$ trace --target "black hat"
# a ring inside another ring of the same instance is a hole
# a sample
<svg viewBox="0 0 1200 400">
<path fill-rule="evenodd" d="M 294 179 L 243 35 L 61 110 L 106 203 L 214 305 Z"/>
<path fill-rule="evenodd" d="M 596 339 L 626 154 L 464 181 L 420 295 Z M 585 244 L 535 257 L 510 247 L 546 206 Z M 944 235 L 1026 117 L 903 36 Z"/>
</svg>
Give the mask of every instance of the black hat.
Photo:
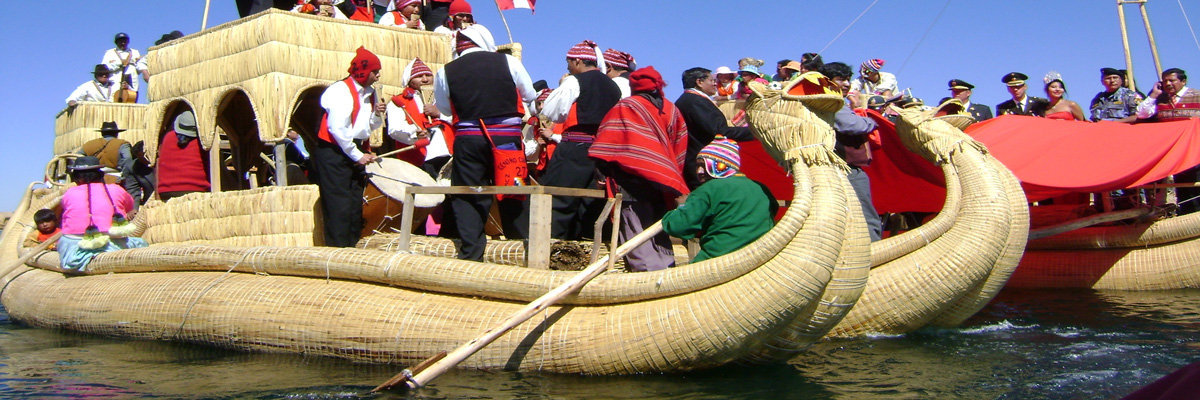
<svg viewBox="0 0 1200 400">
<path fill-rule="evenodd" d="M 1101 75 L 1102 78 L 1107 76 L 1114 75 L 1120 76 L 1124 79 L 1127 74 L 1127 70 L 1106 67 L 1100 69 Z"/>
<path fill-rule="evenodd" d="M 97 130 L 103 134 L 107 134 L 110 133 L 115 134 L 121 132 L 126 131 L 126 129 L 119 129 L 117 123 L 114 121 L 106 121 L 108 122 L 103 122 L 101 128 Z"/>
<path fill-rule="evenodd" d="M 177 30 L 162 35 L 158 40 L 153 43 L 156 45 L 160 45 L 167 42 L 183 37 L 185 35 L 181 32 Z"/>
<path fill-rule="evenodd" d="M 536 92 L 540 92 L 541 90 L 548 89 L 548 85 L 546 81 L 544 80 L 539 80 L 533 83 L 533 88 L 534 88 Z"/>
<path fill-rule="evenodd" d="M 129 40 L 129 36 L 125 33 L 123 32 L 119 32 L 121 33 L 116 34 L 114 38 L 114 42 L 118 41 L 122 39 Z"/>
<path fill-rule="evenodd" d="M 1011 87 L 1024 86 L 1029 76 L 1019 72 L 1010 72 L 1002 77 L 1002 82 Z"/>
<path fill-rule="evenodd" d="M 948 83 L 949 89 L 953 90 L 957 89 L 958 90 L 969 90 L 974 88 L 974 85 L 971 84 L 959 79 L 951 79 Z"/>
<path fill-rule="evenodd" d="M 93 156 L 84 156 L 75 159 L 70 167 L 70 171 L 95 170 L 101 168 L 100 162 L 98 158 Z"/>
<path fill-rule="evenodd" d="M 109 70 L 105 64 L 97 64 L 94 68 L 93 75 L 106 75 L 110 74 L 111 71 Z"/>
</svg>

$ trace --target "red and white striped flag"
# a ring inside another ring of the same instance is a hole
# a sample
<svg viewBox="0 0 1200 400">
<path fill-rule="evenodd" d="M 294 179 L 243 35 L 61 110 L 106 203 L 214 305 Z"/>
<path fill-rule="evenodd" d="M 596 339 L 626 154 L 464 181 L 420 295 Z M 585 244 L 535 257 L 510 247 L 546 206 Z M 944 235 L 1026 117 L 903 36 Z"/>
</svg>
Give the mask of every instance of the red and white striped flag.
<svg viewBox="0 0 1200 400">
<path fill-rule="evenodd" d="M 517 8 L 521 8 L 530 9 L 532 13 L 534 10 L 536 0 L 496 0 L 497 4 L 501 10 L 508 10 Z"/>
</svg>

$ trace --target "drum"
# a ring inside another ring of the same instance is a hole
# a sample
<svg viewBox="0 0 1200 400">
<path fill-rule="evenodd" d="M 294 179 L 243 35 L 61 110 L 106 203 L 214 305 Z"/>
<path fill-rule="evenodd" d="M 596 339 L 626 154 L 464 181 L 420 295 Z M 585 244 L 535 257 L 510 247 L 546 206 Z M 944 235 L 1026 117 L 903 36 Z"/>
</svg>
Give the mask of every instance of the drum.
<svg viewBox="0 0 1200 400">
<path fill-rule="evenodd" d="M 364 220 L 363 237 L 378 232 L 391 232 L 398 231 L 402 224 L 403 199 L 409 186 L 435 186 L 436 182 L 423 170 L 406 162 L 390 158 L 383 158 L 378 162 L 369 164 L 365 169 L 370 173 L 369 182 L 364 191 L 363 216 Z M 415 197 L 413 220 L 414 232 L 422 232 L 418 230 L 432 209 L 443 202 L 444 195 L 420 194 Z"/>
</svg>

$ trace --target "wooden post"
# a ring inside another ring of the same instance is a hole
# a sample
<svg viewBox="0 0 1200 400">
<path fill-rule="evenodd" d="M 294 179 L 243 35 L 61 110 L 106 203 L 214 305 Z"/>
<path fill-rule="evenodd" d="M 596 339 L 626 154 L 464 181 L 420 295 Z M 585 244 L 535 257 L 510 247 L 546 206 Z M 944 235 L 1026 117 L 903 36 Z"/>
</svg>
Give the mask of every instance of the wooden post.
<svg viewBox="0 0 1200 400">
<path fill-rule="evenodd" d="M 602 241 L 602 230 L 604 222 L 614 210 L 615 198 L 608 198 L 599 216 L 594 224 L 593 239 L 592 251 L 589 263 L 593 263 L 597 261 L 599 257 L 599 252 Z M 615 249 L 615 246 L 610 248 L 610 250 Z"/>
<path fill-rule="evenodd" d="M 221 152 L 221 148 L 219 136 L 212 144 L 209 151 L 209 155 L 210 167 L 209 167 L 211 191 L 213 193 L 217 193 L 221 192 L 222 180 L 224 165 L 220 156 Z"/>
<path fill-rule="evenodd" d="M 1156 76 L 1161 77 L 1163 69 L 1162 67 L 1157 49 L 1156 42 L 1146 9 L 1146 2 L 1142 0 L 1139 4 L 1140 12 L 1144 23 L 1148 38 L 1150 47 L 1155 65 L 1156 71 Z"/>
<path fill-rule="evenodd" d="M 211 0 L 206 0 L 205 2 L 205 6 L 203 14 L 201 30 L 202 31 L 206 29 L 210 7 Z"/>
<path fill-rule="evenodd" d="M 401 219 L 401 228 L 400 237 L 398 241 L 398 246 L 402 252 L 411 252 L 410 245 L 415 203 L 415 195 L 406 188 L 403 201 Z"/>
<path fill-rule="evenodd" d="M 288 186 L 288 169 L 286 151 L 288 144 L 281 140 L 275 143 L 274 146 L 275 181 L 277 186 Z"/>
<path fill-rule="evenodd" d="M 1125 12 L 1124 11 L 1125 0 L 1117 0 L 1117 8 L 1119 19 L 1126 65 L 1128 73 L 1125 79 L 1126 86 L 1132 90 L 1136 91 L 1136 85 L 1133 78 L 1134 74 L 1134 71 L 1128 37 Z"/>
<path fill-rule="evenodd" d="M 617 193 L 613 198 L 612 219 L 611 217 L 612 224 L 610 242 L 609 248 L 611 253 L 616 251 L 619 233 L 621 216 L 620 212 L 623 199 L 623 195 L 621 193 Z M 617 257 L 609 257 L 608 263 L 608 267 L 610 270 L 614 268 Z"/>
<path fill-rule="evenodd" d="M 542 269 L 549 269 L 550 245 L 552 210 L 552 195 L 546 194 L 530 194 L 529 225 L 527 244 L 526 263 L 527 268 Z"/>
</svg>

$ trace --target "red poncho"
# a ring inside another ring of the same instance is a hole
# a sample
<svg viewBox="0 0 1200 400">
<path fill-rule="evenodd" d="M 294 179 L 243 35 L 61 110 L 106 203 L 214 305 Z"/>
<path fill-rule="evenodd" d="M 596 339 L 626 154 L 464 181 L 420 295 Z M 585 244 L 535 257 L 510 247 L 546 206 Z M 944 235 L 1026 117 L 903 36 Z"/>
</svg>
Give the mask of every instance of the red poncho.
<svg viewBox="0 0 1200 400">
<path fill-rule="evenodd" d="M 689 193 L 682 174 L 687 143 L 687 128 L 682 116 L 671 102 L 664 99 L 661 111 L 643 96 L 634 95 L 619 102 L 605 115 L 588 155 L 593 158 L 618 164 L 624 171 L 672 189 L 679 194 Z"/>
</svg>

